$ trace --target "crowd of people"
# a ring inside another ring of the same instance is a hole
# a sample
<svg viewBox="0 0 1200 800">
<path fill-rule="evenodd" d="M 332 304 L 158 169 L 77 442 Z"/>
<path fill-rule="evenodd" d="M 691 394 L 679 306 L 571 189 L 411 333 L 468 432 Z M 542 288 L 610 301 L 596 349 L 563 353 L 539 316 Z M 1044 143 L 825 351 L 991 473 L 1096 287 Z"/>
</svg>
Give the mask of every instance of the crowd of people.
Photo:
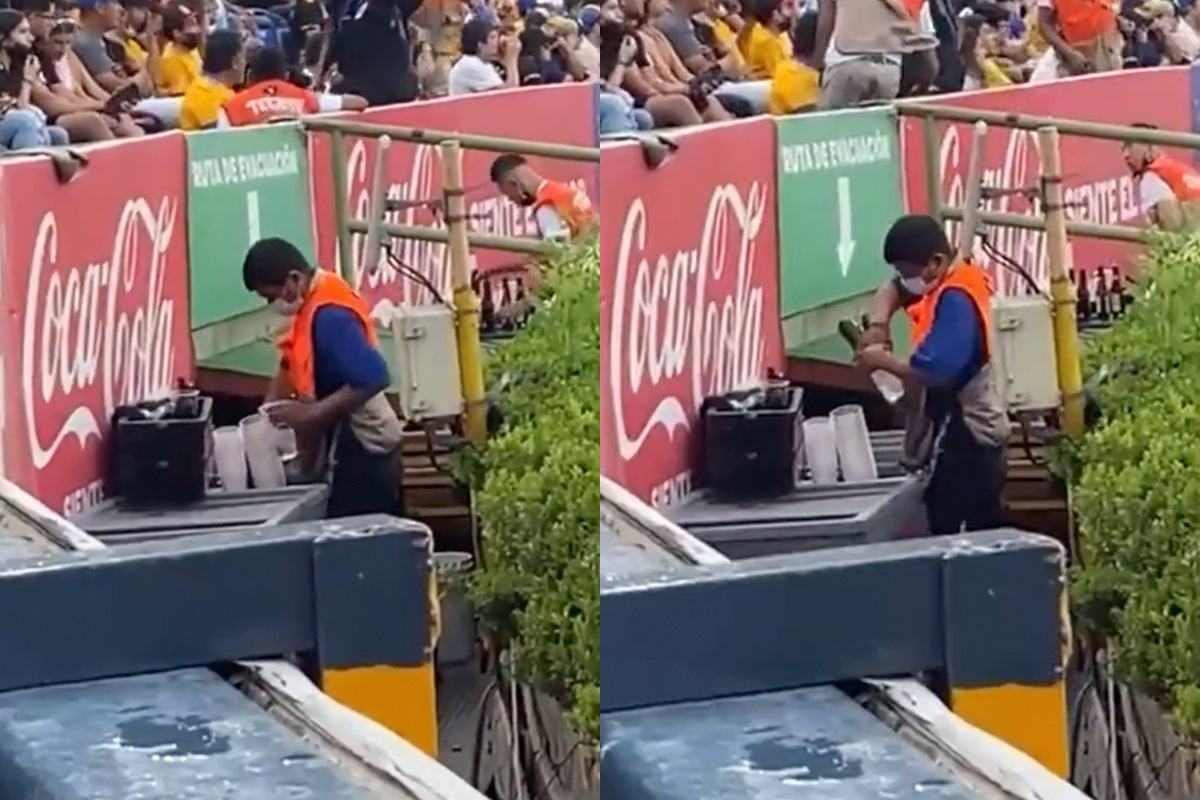
<svg viewBox="0 0 1200 800">
<path fill-rule="evenodd" d="M 239 6 L 229 0 L 6 0 L 11 7 L 0 9 L 0 148 L 21 149 L 106 140 L 176 127 L 187 130 L 261 123 L 308 114 L 529 86 L 573 82 L 597 83 L 600 134 L 684 126 L 767 113 L 778 115 L 844 107 L 926 93 L 988 88 L 1133 67 L 1189 63 L 1200 56 L 1200 10 L 1196 0 L 608 0 L 580 5 L 565 0 L 242 0 Z"/>
</svg>

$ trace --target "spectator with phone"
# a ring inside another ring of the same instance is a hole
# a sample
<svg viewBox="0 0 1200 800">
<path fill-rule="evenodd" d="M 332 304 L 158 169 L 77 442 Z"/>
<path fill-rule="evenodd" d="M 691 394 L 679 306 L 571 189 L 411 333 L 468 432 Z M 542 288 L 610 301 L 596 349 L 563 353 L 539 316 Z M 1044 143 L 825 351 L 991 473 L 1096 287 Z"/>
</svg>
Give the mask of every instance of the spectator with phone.
<svg viewBox="0 0 1200 800">
<path fill-rule="evenodd" d="M 41 76 L 40 64 L 37 59 L 30 57 L 34 39 L 29 22 L 22 13 L 11 9 L 0 9 L 0 147 L 10 150 L 66 145 L 69 141 L 68 134 L 63 128 L 48 124 L 46 115 L 32 103 L 32 93 Z"/>
<path fill-rule="evenodd" d="M 501 35 L 496 25 L 484 18 L 477 17 L 469 20 L 463 25 L 461 41 L 462 54 L 451 68 L 449 76 L 449 92 L 451 96 L 469 94 L 504 88 L 512 88 L 520 85 L 519 59 L 521 47 L 518 37 L 512 34 Z"/>
</svg>

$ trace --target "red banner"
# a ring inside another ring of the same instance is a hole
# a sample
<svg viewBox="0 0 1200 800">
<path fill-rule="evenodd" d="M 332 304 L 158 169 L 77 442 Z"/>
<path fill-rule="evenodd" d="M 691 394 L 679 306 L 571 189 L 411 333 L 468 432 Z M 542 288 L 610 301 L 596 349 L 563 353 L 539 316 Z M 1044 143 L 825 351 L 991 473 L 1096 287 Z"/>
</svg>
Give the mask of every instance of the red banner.
<svg viewBox="0 0 1200 800">
<path fill-rule="evenodd" d="M 1140 121 L 1171 130 L 1190 131 L 1192 127 L 1190 76 L 1187 68 L 1169 68 L 1106 74 L 1056 82 L 965 94 L 936 100 L 937 104 L 1126 125 Z M 1064 137 L 1062 148 L 1065 199 L 1070 219 L 1107 224 L 1140 225 L 1141 215 L 1133 182 L 1124 164 L 1119 143 L 1099 139 Z M 986 135 L 984 186 L 1036 190 L 1040 173 L 1036 132 L 994 127 Z M 937 154 L 944 203 L 962 205 L 971 139 L 969 124 L 940 125 Z M 1044 286 L 1048 280 L 1043 234 L 1037 231 L 991 227 L 988 236 L 999 251 L 1021 264 Z M 902 125 L 905 188 L 909 209 L 927 211 L 925 155 L 922 139 L 922 121 L 908 117 Z M 1093 239 L 1073 238 L 1073 268 L 1090 271 L 1100 266 L 1127 268 L 1131 262 L 1129 245 Z M 1023 294 L 1027 283 L 1020 277 L 977 251 L 993 273 L 1001 294 Z M 1035 205 L 1029 194 L 1011 194 L 984 204 L 991 211 L 1025 214 L 1034 213 Z M 1191 153 L 1180 153 L 1180 157 L 1191 163 Z"/>
<path fill-rule="evenodd" d="M 594 146 L 595 136 L 592 85 L 571 85 L 489 93 L 371 110 L 352 116 L 356 121 L 566 144 Z M 537 236 L 530 211 L 516 206 L 499 194 L 489 180 L 490 164 L 498 154 L 468 149 L 464 153 L 464 180 L 469 223 L 473 231 L 511 236 Z M 409 200 L 441 200 L 442 172 L 438 147 L 392 142 L 387 173 L 388 197 Z M 352 247 L 357 285 L 373 308 L 373 315 L 381 319 L 393 304 L 430 302 L 430 292 L 382 259 L 375 274 L 363 275 L 365 236 L 355 236 Z M 323 265 L 337 264 L 337 237 L 328 136 L 314 136 L 310 150 L 318 257 Z M 347 140 L 348 203 L 355 219 L 366 219 L 378 139 L 351 138 Z M 405 240 L 395 243 L 393 252 L 401 262 L 421 272 L 444 295 L 450 289 L 449 268 L 442 244 Z M 575 182 L 596 197 L 596 164 L 530 157 L 531 166 L 547 178 Z M 491 269 L 522 262 L 521 257 L 496 251 L 473 250 L 474 269 Z M 441 224 L 427 204 L 389 215 L 392 223 L 412 225 Z"/>
<path fill-rule="evenodd" d="M 678 134 L 679 151 L 658 169 L 647 169 L 640 146 L 631 142 L 602 148 L 602 315 L 601 460 L 603 473 L 656 506 L 670 504 L 690 491 L 690 448 L 700 405 L 705 397 L 752 385 L 764 377 L 768 369 L 782 367 L 775 211 L 775 127 L 770 119 L 759 119 Z"/>
<path fill-rule="evenodd" d="M 0 279 L 4 316 L 2 361 L 4 427 L 3 473 L 54 509 L 73 514 L 97 502 L 101 493 L 103 439 L 115 406 L 164 395 L 178 378 L 195 374 L 190 333 L 183 136 L 177 133 L 88 150 L 89 165 L 69 184 L 60 186 L 48 158 L 5 161 L 0 170 L 3 216 L 3 270 Z"/>
</svg>

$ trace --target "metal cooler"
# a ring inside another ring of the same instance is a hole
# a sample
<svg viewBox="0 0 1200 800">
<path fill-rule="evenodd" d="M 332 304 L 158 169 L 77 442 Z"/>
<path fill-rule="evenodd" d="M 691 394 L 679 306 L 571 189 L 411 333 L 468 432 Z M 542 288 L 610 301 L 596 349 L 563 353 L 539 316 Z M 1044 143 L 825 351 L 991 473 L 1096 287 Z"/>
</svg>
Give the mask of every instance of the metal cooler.
<svg viewBox="0 0 1200 800">
<path fill-rule="evenodd" d="M 913 477 L 900 477 L 853 484 L 803 485 L 781 497 L 749 502 L 724 502 L 712 498 L 707 491 L 697 492 L 679 505 L 665 512 L 674 522 L 733 560 L 879 542 L 926 535 L 927 524 L 923 500 L 924 483 Z"/>
<path fill-rule="evenodd" d="M 126 544 L 238 529 L 320 519 L 325 516 L 329 488 L 324 484 L 307 484 L 276 489 L 250 490 L 239 492 L 211 492 L 200 502 L 176 508 L 142 509 L 124 509 L 115 501 L 108 501 L 71 521 L 86 532 L 110 545 Z"/>
</svg>

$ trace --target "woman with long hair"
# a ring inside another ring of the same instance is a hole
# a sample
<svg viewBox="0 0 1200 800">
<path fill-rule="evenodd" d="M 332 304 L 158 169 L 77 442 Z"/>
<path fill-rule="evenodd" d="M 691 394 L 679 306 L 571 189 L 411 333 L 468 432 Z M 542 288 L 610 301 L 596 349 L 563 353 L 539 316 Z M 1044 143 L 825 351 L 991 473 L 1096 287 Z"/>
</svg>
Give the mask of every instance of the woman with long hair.
<svg viewBox="0 0 1200 800">
<path fill-rule="evenodd" d="M 22 13 L 11 9 L 0 9 L 0 146 L 12 150 L 64 145 L 68 143 L 68 135 L 62 128 L 47 124 L 46 115 L 31 102 L 33 89 L 40 79 L 40 65 L 37 59 L 30 56 L 34 38 L 28 21 Z"/>
</svg>

